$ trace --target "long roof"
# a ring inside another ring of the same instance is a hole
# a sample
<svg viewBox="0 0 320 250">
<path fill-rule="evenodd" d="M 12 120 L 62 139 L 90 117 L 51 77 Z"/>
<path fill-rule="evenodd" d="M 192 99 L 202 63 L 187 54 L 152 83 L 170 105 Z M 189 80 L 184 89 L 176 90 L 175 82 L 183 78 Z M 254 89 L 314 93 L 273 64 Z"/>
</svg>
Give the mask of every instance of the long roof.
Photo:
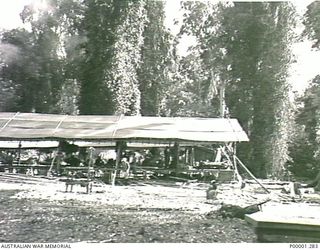
<svg viewBox="0 0 320 250">
<path fill-rule="evenodd" d="M 204 118 L 182 117 L 155 117 L 133 116 L 80 115 L 75 116 L 69 115 L 46 114 L 30 113 L 18 113 L 0 112 L 0 140 L 55 140 L 60 139 L 90 141 L 111 141 L 115 140 L 138 141 L 167 141 L 165 142 L 176 141 L 205 142 L 234 142 L 249 141 L 248 137 L 241 127 L 237 119 L 225 118 Z"/>
</svg>

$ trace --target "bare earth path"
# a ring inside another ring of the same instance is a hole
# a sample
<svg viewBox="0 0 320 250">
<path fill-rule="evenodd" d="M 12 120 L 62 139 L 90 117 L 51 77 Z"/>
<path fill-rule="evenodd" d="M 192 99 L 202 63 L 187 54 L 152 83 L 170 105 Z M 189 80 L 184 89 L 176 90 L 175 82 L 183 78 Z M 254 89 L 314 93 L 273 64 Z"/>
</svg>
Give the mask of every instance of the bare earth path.
<svg viewBox="0 0 320 250">
<path fill-rule="evenodd" d="M 212 243 L 217 242 L 221 243 L 256 242 L 255 234 L 245 221 L 235 218 L 223 218 L 207 213 L 215 209 L 215 205 L 206 202 L 205 195 L 206 186 L 197 185 L 155 184 L 150 184 L 115 187 L 104 185 L 96 184 L 92 194 L 83 194 L 84 188 L 79 187 L 74 193 L 64 193 L 64 184 L 53 180 L 49 180 L 37 178 L 20 178 L 12 180 L 10 177 L 0 176 L 0 242 L 104 242 L 108 243 L 115 242 L 119 243 L 168 242 L 197 242 Z"/>
</svg>

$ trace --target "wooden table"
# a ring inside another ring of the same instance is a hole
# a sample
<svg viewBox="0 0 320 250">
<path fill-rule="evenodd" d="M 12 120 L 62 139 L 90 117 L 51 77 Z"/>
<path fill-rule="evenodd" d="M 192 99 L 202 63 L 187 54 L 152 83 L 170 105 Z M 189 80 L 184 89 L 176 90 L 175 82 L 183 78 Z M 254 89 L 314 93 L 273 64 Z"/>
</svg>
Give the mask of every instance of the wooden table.
<svg viewBox="0 0 320 250">
<path fill-rule="evenodd" d="M 246 215 L 245 219 L 250 225 L 254 227 L 257 236 L 258 242 L 290 243 L 311 243 L 320 242 L 320 214 L 317 216 L 313 214 L 309 214 L 307 210 L 301 211 L 300 215 L 298 214 L 290 213 L 290 206 L 288 206 L 288 213 L 282 212 L 277 213 L 277 210 L 275 209 L 274 213 L 266 212 L 258 212 L 250 215 Z"/>
</svg>

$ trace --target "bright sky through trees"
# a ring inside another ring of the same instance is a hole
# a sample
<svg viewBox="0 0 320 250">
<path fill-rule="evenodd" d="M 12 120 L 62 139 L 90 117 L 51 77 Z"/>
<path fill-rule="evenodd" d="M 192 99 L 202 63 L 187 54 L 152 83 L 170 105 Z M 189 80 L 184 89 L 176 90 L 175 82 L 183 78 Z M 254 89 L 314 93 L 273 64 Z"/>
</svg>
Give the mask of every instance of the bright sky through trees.
<svg viewBox="0 0 320 250">
<path fill-rule="evenodd" d="M 303 41 L 305 42 L 300 42 L 294 45 L 294 53 L 297 57 L 296 63 L 292 64 L 290 81 L 294 87 L 295 90 L 301 92 L 312 78 L 316 75 L 320 73 L 318 65 L 320 65 L 320 52 L 311 50 L 311 41 Z M 35 7 L 35 8 L 42 9 L 47 7 L 45 0 L 0 0 L 0 28 L 8 29 L 12 29 L 23 25 L 19 15 L 25 5 L 33 2 Z M 174 33 L 178 32 L 179 27 L 173 25 L 173 19 L 181 19 L 181 14 L 179 14 L 179 0 L 171 0 L 167 2 L 166 12 L 167 16 L 166 25 L 170 26 L 170 30 Z M 299 0 L 291 1 L 297 6 L 298 14 L 303 15 L 307 5 L 313 1 L 311 0 L 305 0 L 303 1 Z M 182 53 L 185 53 L 188 46 L 195 41 L 191 38 L 184 38 L 181 48 Z"/>
</svg>

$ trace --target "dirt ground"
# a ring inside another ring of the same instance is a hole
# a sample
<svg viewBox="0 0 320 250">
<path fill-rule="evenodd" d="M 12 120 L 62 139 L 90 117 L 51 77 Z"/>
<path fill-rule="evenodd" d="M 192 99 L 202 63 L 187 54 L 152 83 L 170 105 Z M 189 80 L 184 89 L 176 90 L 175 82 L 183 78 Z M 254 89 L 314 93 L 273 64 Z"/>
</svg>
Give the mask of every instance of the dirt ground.
<svg viewBox="0 0 320 250">
<path fill-rule="evenodd" d="M 252 228 L 243 220 L 236 218 L 223 218 L 209 211 L 217 210 L 217 204 L 208 202 L 205 197 L 205 191 L 208 185 L 202 184 L 152 183 L 152 182 L 136 185 L 112 187 L 108 185 L 95 184 L 92 194 L 84 194 L 84 188 L 79 187 L 72 193 L 65 193 L 64 184 L 55 180 L 49 180 L 38 178 L 28 178 L 22 177 L 16 178 L 0 175 L 0 242 L 23 242 L 27 243 L 38 242 L 44 243 L 51 242 L 71 242 L 139 243 L 150 242 L 183 243 L 193 242 L 212 243 L 216 242 L 223 243 L 256 242 L 256 237 Z"/>
</svg>

